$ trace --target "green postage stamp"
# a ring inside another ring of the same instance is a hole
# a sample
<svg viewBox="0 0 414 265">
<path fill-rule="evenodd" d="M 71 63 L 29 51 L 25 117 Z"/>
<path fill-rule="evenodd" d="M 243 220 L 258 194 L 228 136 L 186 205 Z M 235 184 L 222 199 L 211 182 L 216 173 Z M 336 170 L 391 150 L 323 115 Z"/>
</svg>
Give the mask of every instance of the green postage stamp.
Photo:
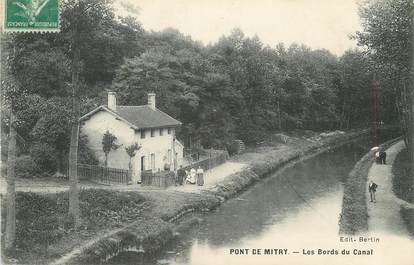
<svg viewBox="0 0 414 265">
<path fill-rule="evenodd" d="M 33 32 L 55 32 L 59 31 L 60 25 L 59 0 L 3 0 L 5 5 L 4 24 L 4 30 L 7 31 L 22 32 L 26 31 Z"/>
</svg>

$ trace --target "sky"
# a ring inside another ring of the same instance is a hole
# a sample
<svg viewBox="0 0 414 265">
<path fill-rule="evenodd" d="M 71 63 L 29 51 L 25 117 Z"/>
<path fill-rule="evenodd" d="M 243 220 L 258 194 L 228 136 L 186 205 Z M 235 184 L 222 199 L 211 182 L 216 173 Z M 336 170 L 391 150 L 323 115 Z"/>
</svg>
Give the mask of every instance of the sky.
<svg viewBox="0 0 414 265">
<path fill-rule="evenodd" d="M 228 35 L 232 29 L 238 27 L 248 36 L 257 35 L 265 45 L 273 47 L 282 42 L 288 45 L 294 42 L 307 45 L 314 49 L 327 49 L 337 55 L 342 55 L 346 49 L 357 47 L 355 41 L 348 38 L 360 28 L 357 0 L 119 0 L 139 8 L 138 18 L 145 29 L 158 31 L 169 27 L 177 29 L 184 34 L 191 36 L 193 40 L 201 41 L 205 44 L 214 43 L 223 35 Z M 124 11 L 118 11 L 119 14 L 125 14 Z"/>
</svg>

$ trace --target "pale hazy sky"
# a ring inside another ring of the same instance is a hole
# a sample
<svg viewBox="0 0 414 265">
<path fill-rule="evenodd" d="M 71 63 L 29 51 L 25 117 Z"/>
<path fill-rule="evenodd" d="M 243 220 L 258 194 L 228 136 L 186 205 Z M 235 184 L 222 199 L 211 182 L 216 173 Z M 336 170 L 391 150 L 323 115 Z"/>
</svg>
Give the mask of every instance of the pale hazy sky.
<svg viewBox="0 0 414 265">
<path fill-rule="evenodd" d="M 195 40 L 199 40 L 206 44 L 215 42 L 224 34 L 229 34 L 233 28 L 240 27 L 246 35 L 251 36 L 257 34 L 264 44 L 274 47 L 277 43 L 282 42 L 288 45 L 293 42 L 305 44 L 315 49 L 320 48 L 325 48 L 338 55 L 342 54 L 346 49 L 355 47 L 355 41 L 349 39 L 349 35 L 360 29 L 357 11 L 357 0 L 118 0 L 130 3 L 141 8 L 138 17 L 145 29 L 158 31 L 168 27 L 175 28 L 186 35 L 190 35 Z"/>
</svg>

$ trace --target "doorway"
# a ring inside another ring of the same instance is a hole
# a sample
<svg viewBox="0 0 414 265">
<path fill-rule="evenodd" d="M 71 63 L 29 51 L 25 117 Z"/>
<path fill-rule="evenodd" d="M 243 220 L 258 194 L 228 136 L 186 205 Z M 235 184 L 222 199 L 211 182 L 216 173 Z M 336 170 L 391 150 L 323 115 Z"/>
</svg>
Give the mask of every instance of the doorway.
<svg viewBox="0 0 414 265">
<path fill-rule="evenodd" d="M 141 171 L 145 171 L 145 156 L 141 156 Z"/>
</svg>

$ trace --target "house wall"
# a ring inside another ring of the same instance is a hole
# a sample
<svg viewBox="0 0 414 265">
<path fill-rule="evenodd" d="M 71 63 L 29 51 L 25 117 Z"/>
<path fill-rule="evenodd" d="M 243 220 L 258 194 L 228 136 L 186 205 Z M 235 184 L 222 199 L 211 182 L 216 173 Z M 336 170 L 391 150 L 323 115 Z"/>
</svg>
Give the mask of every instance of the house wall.
<svg viewBox="0 0 414 265">
<path fill-rule="evenodd" d="M 171 164 L 170 170 L 174 170 L 174 146 L 175 130 L 171 127 L 171 134 L 168 134 L 168 129 L 163 127 L 163 136 L 160 135 L 160 129 L 158 128 L 154 130 L 154 135 L 155 136 L 151 137 L 151 129 L 145 129 L 145 137 L 143 140 L 141 137 L 141 130 L 138 130 L 135 134 L 135 141 L 141 145 L 141 149 L 140 149 L 135 157 L 134 170 L 135 174 L 140 176 L 141 168 L 141 157 L 144 157 L 144 170 L 152 169 L 154 172 L 159 170 L 162 171 L 166 163 Z M 155 157 L 154 163 L 154 167 L 152 167 L 151 156 Z M 170 159 L 169 158 L 168 150 L 171 150 Z"/>
<path fill-rule="evenodd" d="M 177 139 L 175 142 L 175 148 L 177 156 L 176 158 L 177 160 L 177 169 L 181 166 L 179 165 L 183 165 L 184 151 L 184 145 L 180 142 Z"/>
<path fill-rule="evenodd" d="M 116 150 L 111 150 L 108 156 L 108 167 L 128 169 L 129 165 L 129 157 L 124 148 L 134 143 L 134 130 L 127 124 L 125 122 L 118 119 L 113 115 L 105 111 L 99 111 L 93 115 L 87 120 L 83 121 L 81 127 L 81 133 L 82 133 L 88 136 L 88 145 L 94 152 L 98 160 L 100 165 L 104 165 L 105 155 L 102 149 L 102 139 L 104 134 L 107 130 L 117 137 L 116 145 L 123 144 Z"/>
<path fill-rule="evenodd" d="M 108 160 L 108 167 L 128 169 L 129 157 L 125 151 L 125 147 L 137 142 L 141 148 L 132 160 L 133 166 L 133 183 L 140 181 L 141 173 L 141 157 L 144 156 L 144 170 L 152 169 L 151 160 L 151 155 L 154 154 L 154 171 L 163 170 L 166 163 L 169 163 L 168 158 L 168 150 L 171 150 L 171 166 L 170 170 L 175 170 L 174 165 L 174 160 L 177 161 L 176 165 L 177 169 L 183 162 L 183 152 L 181 144 L 174 143 L 175 134 L 175 130 L 171 127 L 171 134 L 168 134 L 168 129 L 163 127 L 163 136 L 160 135 L 160 129 L 154 129 L 154 137 L 151 137 L 151 129 L 145 129 L 145 138 L 141 139 L 141 131 L 132 129 L 128 124 L 105 111 L 100 111 L 91 116 L 88 120 L 83 121 L 80 132 L 88 136 L 88 145 L 94 152 L 99 161 L 99 165 L 104 165 L 105 154 L 102 150 L 102 139 L 104 134 L 107 130 L 117 137 L 117 144 L 123 144 L 117 150 L 113 150 L 109 153 Z"/>
</svg>

